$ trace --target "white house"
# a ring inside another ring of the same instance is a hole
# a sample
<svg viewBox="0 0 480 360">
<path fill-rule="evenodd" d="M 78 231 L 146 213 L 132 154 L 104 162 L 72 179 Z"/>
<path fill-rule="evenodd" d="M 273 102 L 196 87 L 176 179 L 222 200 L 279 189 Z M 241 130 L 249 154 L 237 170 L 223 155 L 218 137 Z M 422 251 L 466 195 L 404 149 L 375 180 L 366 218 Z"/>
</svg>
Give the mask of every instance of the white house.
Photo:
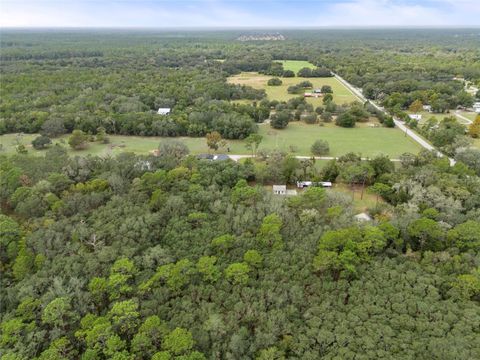
<svg viewBox="0 0 480 360">
<path fill-rule="evenodd" d="M 432 112 L 432 106 L 430 105 L 423 105 L 423 110 L 425 111 Z"/>
<path fill-rule="evenodd" d="M 287 189 L 286 185 L 273 185 L 273 194 L 278 195 L 286 195 L 287 193 Z"/>
<path fill-rule="evenodd" d="M 422 115 L 420 114 L 409 114 L 408 117 L 409 115 L 410 119 L 420 121 L 422 119 Z"/>
<path fill-rule="evenodd" d="M 476 113 L 480 113 L 480 102 L 476 102 L 473 106 L 473 108 Z"/>
<path fill-rule="evenodd" d="M 157 114 L 164 115 L 166 115 L 170 113 L 171 109 L 169 108 L 159 108 L 157 112 Z"/>
<path fill-rule="evenodd" d="M 368 222 L 372 220 L 371 216 L 366 213 L 362 212 L 362 213 L 357 214 L 353 217 L 359 222 Z"/>
</svg>

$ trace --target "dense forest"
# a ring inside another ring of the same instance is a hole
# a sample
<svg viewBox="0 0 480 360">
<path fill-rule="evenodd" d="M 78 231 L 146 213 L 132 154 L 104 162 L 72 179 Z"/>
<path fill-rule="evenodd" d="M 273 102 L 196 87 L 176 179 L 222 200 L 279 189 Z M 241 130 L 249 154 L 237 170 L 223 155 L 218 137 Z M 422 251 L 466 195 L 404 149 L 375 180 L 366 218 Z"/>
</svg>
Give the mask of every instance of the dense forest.
<svg viewBox="0 0 480 360">
<path fill-rule="evenodd" d="M 377 100 L 395 114 L 400 114 L 418 99 L 436 111 L 445 112 L 458 106 L 469 107 L 476 98 L 465 91 L 463 81 L 454 80 L 460 78 L 478 85 L 480 81 L 480 56 L 478 35 L 469 30 L 452 30 L 314 31 L 285 31 L 286 41 L 235 41 L 241 34 L 235 31 L 182 33 L 137 31 L 63 31 L 58 32 L 6 31 L 2 34 L 1 55 L 2 96 L 0 102 L 0 134 L 16 132 L 71 132 L 75 128 L 94 135 L 99 127 L 111 134 L 158 136 L 202 136 L 214 130 L 231 139 L 244 138 L 255 131 L 254 123 L 263 121 L 274 104 L 259 101 L 265 98 L 264 91 L 225 82 L 227 76 L 244 71 L 257 71 L 278 76 L 294 76 L 293 72 L 284 70 L 276 60 L 287 59 L 308 60 L 319 68 L 299 76 L 331 76 L 331 71 L 335 71 L 363 90 L 368 98 Z M 170 116 L 160 117 L 155 113 L 159 107 L 173 108 Z M 255 100 L 251 105 L 236 106 L 228 101 L 241 99 Z"/>
<path fill-rule="evenodd" d="M 480 257 L 480 170 L 459 162 L 453 167 L 433 153 L 405 154 L 398 170 L 386 157 L 369 163 L 376 173 L 371 188 L 387 200 L 372 211 L 377 215 L 372 223 L 356 222 L 350 196 L 314 187 L 293 198 L 276 197 L 262 187 L 249 185 L 257 176 L 250 161 L 243 165 L 230 161 L 214 162 L 179 156 L 174 147 L 159 157 L 141 157 L 126 153 L 116 158 L 81 157 L 69 158 L 61 147 L 52 147 L 42 158 L 21 154 L 1 158 L 1 280 L 1 344 L 4 359 L 195 359 L 216 358 L 239 359 L 355 359 L 389 358 L 402 359 L 472 359 L 480 357 Z M 351 155 L 327 165 L 324 176 L 335 177 L 334 168 L 364 167 Z"/>
<path fill-rule="evenodd" d="M 0 134 L 19 132 L 44 134 L 35 140 L 43 150 L 34 155 L 23 151 L 0 155 L 0 360 L 81 360 L 324 359 L 480 359 L 480 150 L 469 146 L 465 127 L 451 117 L 423 122 L 416 130 L 456 161 L 454 165 L 435 151 L 402 154 L 395 162 L 383 154 L 365 160 L 358 154 L 348 153 L 317 166 L 315 158 L 302 158 L 275 150 L 267 154 L 256 150 L 262 140 L 257 125 L 271 115 L 271 127 L 280 129 L 308 112 L 324 115 L 336 112 L 335 124 L 346 128 L 373 116 L 386 126 L 394 126 L 393 120 L 369 104 L 327 105 L 316 110 L 300 96 L 282 103 L 267 98 L 264 91 L 227 82 L 228 76 L 247 70 L 284 78 L 292 75 L 275 61 L 285 59 L 308 60 L 316 67 L 293 75 L 313 77 L 340 74 L 397 116 L 415 104 L 430 104 L 440 112 L 471 105 L 477 95 L 466 94 L 463 80 L 480 86 L 480 46 L 474 30 L 362 30 L 282 31 L 283 41 L 248 40 L 248 32 L 88 31 L 4 31 L 1 41 Z M 203 159 L 178 140 L 162 141 L 155 156 L 125 152 L 115 156 L 70 156 L 64 146 L 49 144 L 49 138 L 72 132 L 69 141 L 90 136 L 100 142 L 109 134 L 157 136 L 207 136 L 207 141 L 245 138 L 253 157 L 243 161 Z M 315 186 L 300 190 L 296 196 L 272 195 L 272 184 L 291 184 L 307 179 L 332 182 L 377 198 L 367 211 L 372 218 L 360 222 L 351 194 Z M 328 143 L 319 139 L 312 146 L 312 154 L 328 154 Z M 468 130 L 472 138 L 480 136 L 480 118 Z M 158 108 L 171 108 L 170 114 L 157 115 Z"/>
</svg>

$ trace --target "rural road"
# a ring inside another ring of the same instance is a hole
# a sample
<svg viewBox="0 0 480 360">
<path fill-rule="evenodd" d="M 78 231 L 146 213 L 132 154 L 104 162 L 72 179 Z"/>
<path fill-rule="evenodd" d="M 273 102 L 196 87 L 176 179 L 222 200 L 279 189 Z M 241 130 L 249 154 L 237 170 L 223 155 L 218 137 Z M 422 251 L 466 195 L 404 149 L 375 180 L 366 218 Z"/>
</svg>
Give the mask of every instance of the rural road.
<svg viewBox="0 0 480 360">
<path fill-rule="evenodd" d="M 231 154 L 227 155 L 233 160 L 235 161 L 239 161 L 241 159 L 248 158 L 252 158 L 255 156 L 251 155 L 238 155 L 234 154 L 230 155 Z M 314 158 L 317 160 L 329 160 L 338 159 L 338 157 L 322 156 L 315 156 Z M 300 159 L 310 159 L 313 157 L 311 156 L 295 156 L 295 158 Z M 398 162 L 401 160 L 399 159 L 389 159 L 394 162 Z M 360 158 L 363 160 L 368 160 L 371 158 Z"/>
<path fill-rule="evenodd" d="M 393 117 L 394 122 L 397 127 L 419 144 L 424 148 L 431 151 L 435 151 L 441 157 L 445 156 L 429 143 L 421 137 L 408 128 L 404 123 L 397 118 Z M 369 100 L 365 98 L 361 90 L 355 87 L 349 83 L 344 79 L 337 74 L 334 73 L 335 78 L 338 80 L 363 102 L 369 101 L 376 109 L 386 114 L 388 114 L 384 108 Z M 453 158 L 448 158 L 451 166 L 453 166 L 456 162 Z"/>
<path fill-rule="evenodd" d="M 456 110 L 455 113 L 456 116 L 467 122 L 467 124 L 472 124 L 473 122 L 471 120 L 460 114 L 458 110 Z"/>
</svg>

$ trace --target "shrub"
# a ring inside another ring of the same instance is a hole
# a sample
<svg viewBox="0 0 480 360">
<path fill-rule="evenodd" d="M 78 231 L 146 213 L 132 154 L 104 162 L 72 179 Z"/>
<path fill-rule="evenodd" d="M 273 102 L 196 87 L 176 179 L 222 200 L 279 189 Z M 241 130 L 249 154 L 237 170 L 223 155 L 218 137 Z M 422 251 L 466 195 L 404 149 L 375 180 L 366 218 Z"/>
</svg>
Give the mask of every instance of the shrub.
<svg viewBox="0 0 480 360">
<path fill-rule="evenodd" d="M 268 80 L 267 85 L 270 86 L 278 86 L 282 85 L 282 80 L 281 80 L 278 78 L 272 78 Z"/>
<path fill-rule="evenodd" d="M 355 118 L 351 113 L 347 112 L 345 112 L 337 117 L 336 120 L 336 125 L 343 127 L 350 128 L 355 127 Z"/>
<path fill-rule="evenodd" d="M 272 128 L 278 129 L 282 129 L 286 128 L 291 118 L 291 114 L 287 111 L 280 111 L 273 115 L 272 116 L 270 124 Z"/>
<path fill-rule="evenodd" d="M 41 135 L 37 137 L 32 141 L 32 146 L 36 149 L 38 150 L 43 149 L 47 147 L 52 143 L 51 139 L 47 136 L 43 135 Z"/>
<path fill-rule="evenodd" d="M 316 156 L 320 156 L 325 155 L 329 153 L 329 145 L 327 141 L 319 139 L 314 142 L 311 147 L 311 153 Z"/>
</svg>

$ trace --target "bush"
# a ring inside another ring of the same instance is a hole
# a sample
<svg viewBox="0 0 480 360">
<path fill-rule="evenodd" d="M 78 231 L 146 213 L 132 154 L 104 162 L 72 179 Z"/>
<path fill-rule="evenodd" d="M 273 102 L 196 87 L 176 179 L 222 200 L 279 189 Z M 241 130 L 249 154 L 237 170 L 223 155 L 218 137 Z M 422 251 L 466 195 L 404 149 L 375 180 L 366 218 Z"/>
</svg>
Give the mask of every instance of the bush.
<svg viewBox="0 0 480 360">
<path fill-rule="evenodd" d="M 285 70 L 283 73 L 283 77 L 292 78 L 290 77 L 295 77 L 295 73 L 291 70 Z"/>
<path fill-rule="evenodd" d="M 38 150 L 43 149 L 44 149 L 49 146 L 52 142 L 50 138 L 49 137 L 44 135 L 40 135 L 33 140 L 32 143 L 33 148 Z"/>
<path fill-rule="evenodd" d="M 301 118 L 305 123 L 310 124 L 315 124 L 317 121 L 317 115 L 315 114 L 304 114 L 306 115 L 302 115 Z"/>
<path fill-rule="evenodd" d="M 69 145 L 74 149 L 77 150 L 84 149 L 87 145 L 88 136 L 82 131 L 80 130 L 74 130 L 68 141 Z"/>
<path fill-rule="evenodd" d="M 311 147 L 311 153 L 316 156 L 320 156 L 325 155 L 329 153 L 329 145 L 327 141 L 319 139 L 314 142 Z"/>
<path fill-rule="evenodd" d="M 327 93 L 333 93 L 332 87 L 329 85 L 323 85 L 321 88 L 321 92 L 326 94 Z"/>
<path fill-rule="evenodd" d="M 332 114 L 330 112 L 326 111 L 324 112 L 320 115 L 320 116 L 323 122 L 330 123 L 332 120 Z"/>
<path fill-rule="evenodd" d="M 268 80 L 267 85 L 270 86 L 278 86 L 282 85 L 282 80 L 281 80 L 278 78 L 272 78 Z"/>
<path fill-rule="evenodd" d="M 280 111 L 273 115 L 272 116 L 270 124 L 272 128 L 278 129 L 282 129 L 286 128 L 291 118 L 291 114 L 287 111 Z"/>
<path fill-rule="evenodd" d="M 347 112 L 344 113 L 336 117 L 336 125 L 347 128 L 350 128 L 355 127 L 355 118 L 351 113 Z"/>
<path fill-rule="evenodd" d="M 389 116 L 385 118 L 383 124 L 387 127 L 391 128 L 395 127 L 395 124 L 393 118 Z"/>
</svg>

